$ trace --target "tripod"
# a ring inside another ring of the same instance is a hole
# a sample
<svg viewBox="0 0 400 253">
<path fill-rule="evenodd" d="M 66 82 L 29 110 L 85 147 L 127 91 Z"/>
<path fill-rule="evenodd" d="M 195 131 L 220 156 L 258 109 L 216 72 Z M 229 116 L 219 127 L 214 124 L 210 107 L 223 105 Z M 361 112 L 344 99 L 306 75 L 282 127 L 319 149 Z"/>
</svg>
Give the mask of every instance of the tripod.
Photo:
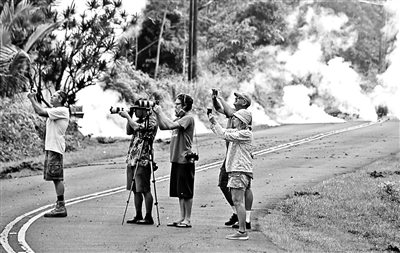
<svg viewBox="0 0 400 253">
<path fill-rule="evenodd" d="M 145 133 L 141 140 L 143 143 L 139 153 L 138 159 L 136 161 L 136 165 L 134 173 L 131 184 L 128 198 L 123 217 L 122 224 L 123 225 L 125 218 L 131 195 L 135 182 L 136 177 L 139 165 L 143 152 L 143 151 L 146 147 L 149 151 L 149 161 L 148 159 L 150 169 L 151 171 L 151 175 L 153 178 L 151 181 L 153 182 L 154 190 L 154 205 L 156 206 L 158 223 L 157 228 L 160 224 L 160 222 L 158 204 L 157 195 L 155 182 L 156 182 L 154 171 L 154 167 L 152 166 L 156 166 L 154 161 L 153 158 L 154 151 L 152 147 L 153 140 L 153 136 L 152 136 L 147 133 Z M 145 118 L 145 129 L 147 130 L 149 126 L 149 114 L 148 112 Z"/>
</svg>

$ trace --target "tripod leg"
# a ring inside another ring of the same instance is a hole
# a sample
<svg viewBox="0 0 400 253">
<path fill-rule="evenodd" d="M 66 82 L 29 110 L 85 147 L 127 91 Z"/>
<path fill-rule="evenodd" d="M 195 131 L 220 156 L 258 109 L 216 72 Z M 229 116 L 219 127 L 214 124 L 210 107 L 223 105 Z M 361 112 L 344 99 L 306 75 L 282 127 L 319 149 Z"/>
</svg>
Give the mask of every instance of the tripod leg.
<svg viewBox="0 0 400 253">
<path fill-rule="evenodd" d="M 154 198 L 155 200 L 154 205 L 156 206 L 157 216 L 158 223 L 157 227 L 160 226 L 160 221 L 159 212 L 157 196 L 156 187 L 155 182 L 156 182 L 155 178 L 155 174 L 154 173 L 152 159 L 150 159 L 150 166 L 153 179 L 152 182 L 153 182 L 154 192 Z"/>
<path fill-rule="evenodd" d="M 135 175 L 134 175 L 132 179 L 131 187 L 130 188 L 129 195 L 127 201 L 127 202 L 124 213 L 122 221 L 122 224 L 121 225 L 125 224 L 124 223 L 125 218 L 126 214 L 130 199 L 133 187 L 135 180 Z M 137 167 L 136 165 L 136 169 L 134 174 L 137 174 L 136 173 Z"/>
<path fill-rule="evenodd" d="M 138 169 L 139 161 L 137 161 L 136 164 L 136 166 L 132 180 L 131 186 L 130 189 L 128 198 L 124 213 L 122 221 L 122 225 L 123 225 L 125 218 L 126 214 L 130 199 L 133 187 L 135 181 L 136 175 Z M 141 157 L 142 151 L 143 151 L 143 147 L 142 147 L 139 157 Z"/>
</svg>

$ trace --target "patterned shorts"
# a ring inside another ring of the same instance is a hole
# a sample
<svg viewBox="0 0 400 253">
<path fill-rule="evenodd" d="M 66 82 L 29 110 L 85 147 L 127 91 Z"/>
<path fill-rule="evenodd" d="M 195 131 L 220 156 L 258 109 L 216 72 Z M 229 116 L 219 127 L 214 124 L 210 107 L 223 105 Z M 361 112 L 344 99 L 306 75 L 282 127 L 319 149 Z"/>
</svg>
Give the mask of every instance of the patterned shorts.
<svg viewBox="0 0 400 253">
<path fill-rule="evenodd" d="M 244 173 L 238 172 L 232 172 L 228 173 L 229 177 L 228 184 L 227 186 L 230 188 L 238 189 L 243 190 L 250 189 L 251 187 L 251 177 L 248 175 Z"/>
<path fill-rule="evenodd" d="M 47 181 L 59 180 L 61 181 L 64 179 L 63 174 L 63 155 L 59 153 L 51 151 L 46 150 L 45 152 L 44 173 L 44 179 Z"/>
</svg>

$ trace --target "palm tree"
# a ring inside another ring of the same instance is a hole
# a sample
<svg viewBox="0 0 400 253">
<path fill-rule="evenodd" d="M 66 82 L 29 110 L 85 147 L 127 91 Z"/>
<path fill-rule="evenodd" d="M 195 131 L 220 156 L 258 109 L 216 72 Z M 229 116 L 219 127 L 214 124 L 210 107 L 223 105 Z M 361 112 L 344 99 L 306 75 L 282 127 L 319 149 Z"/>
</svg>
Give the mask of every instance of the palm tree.
<svg viewBox="0 0 400 253">
<path fill-rule="evenodd" d="M 48 33 L 56 29 L 61 22 L 42 24 L 36 27 L 32 33 L 28 35 L 29 31 L 27 25 L 33 25 L 28 22 L 21 22 L 21 20 L 27 21 L 29 18 L 38 8 L 33 6 L 28 0 L 22 0 L 15 7 L 14 0 L 8 0 L 4 5 L 0 15 L 0 97 L 12 97 L 21 90 L 26 90 L 28 81 L 30 81 L 32 89 L 31 71 L 32 67 L 31 57 L 28 54 L 33 45 Z M 20 36 L 25 34 L 23 49 L 14 44 L 13 41 L 17 36 Z"/>
</svg>

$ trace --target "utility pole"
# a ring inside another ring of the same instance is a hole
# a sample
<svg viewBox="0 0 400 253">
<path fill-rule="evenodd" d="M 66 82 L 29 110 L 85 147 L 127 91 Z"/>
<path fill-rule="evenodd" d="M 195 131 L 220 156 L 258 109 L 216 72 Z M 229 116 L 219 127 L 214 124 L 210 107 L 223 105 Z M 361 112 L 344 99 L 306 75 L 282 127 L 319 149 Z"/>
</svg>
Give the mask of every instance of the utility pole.
<svg viewBox="0 0 400 253">
<path fill-rule="evenodd" d="M 197 71 L 197 12 L 198 14 L 197 0 L 190 0 L 189 27 L 189 52 L 188 73 L 188 80 L 191 81 L 197 77 L 196 73 Z"/>
</svg>

